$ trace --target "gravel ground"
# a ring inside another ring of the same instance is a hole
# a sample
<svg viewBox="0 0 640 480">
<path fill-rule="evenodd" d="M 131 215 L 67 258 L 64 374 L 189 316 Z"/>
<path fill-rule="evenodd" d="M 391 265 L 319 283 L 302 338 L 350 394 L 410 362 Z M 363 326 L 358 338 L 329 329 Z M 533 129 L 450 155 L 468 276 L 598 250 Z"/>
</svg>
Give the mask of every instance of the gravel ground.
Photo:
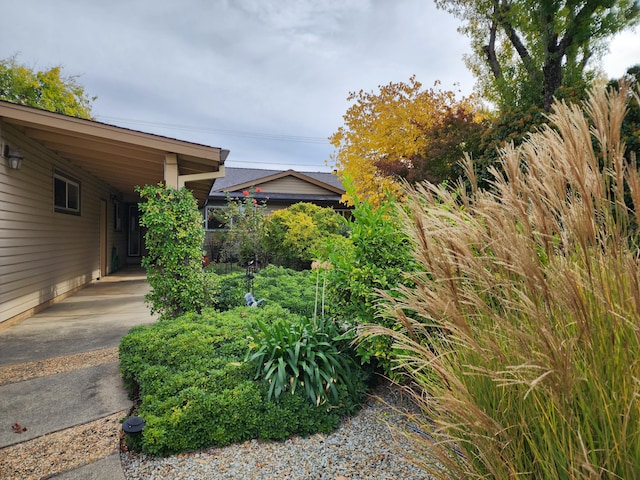
<svg viewBox="0 0 640 480">
<path fill-rule="evenodd" d="M 118 361 L 118 347 L 114 347 L 82 353 L 52 358 L 44 360 L 37 361 L 0 367 L 0 386 L 11 383 L 23 381 L 44 376 L 72 371 L 80 368 L 84 368 Z"/>
<path fill-rule="evenodd" d="M 100 459 L 117 452 L 121 433 L 121 420 L 126 417 L 128 411 L 122 411 L 88 423 L 45 435 L 34 439 L 0 449 L 0 480 L 37 480 L 50 478 L 51 476 Z M 12 383 L 117 361 L 118 353 L 116 347 L 38 361 L 0 367 L 0 386 Z M 2 428 L 10 428 L 3 424 Z"/>
<path fill-rule="evenodd" d="M 120 436 L 121 420 L 127 416 L 128 411 L 122 411 L 92 422 L 39 437 L 29 441 L 0 449 L 0 480 L 37 480 L 50 478 L 51 476 L 95 461 L 117 452 Z"/>
<path fill-rule="evenodd" d="M 163 458 L 149 456 L 121 450 L 120 455 L 124 474 L 127 480 L 206 480 L 241 479 L 245 480 L 316 479 L 347 480 L 425 480 L 429 478 L 423 471 L 413 466 L 408 457 L 411 453 L 410 445 L 399 432 L 408 425 L 406 419 L 397 411 L 399 406 L 407 406 L 398 390 L 386 383 L 375 389 L 361 411 L 354 417 L 346 420 L 336 431 L 328 435 L 318 434 L 306 438 L 294 437 L 284 442 L 265 442 L 254 440 L 221 448 L 215 448 Z M 105 457 L 115 451 L 122 436 L 120 422 L 128 412 L 120 412 L 96 421 L 50 434 L 16 445 L 0 449 L 0 480 L 33 480 L 49 478 L 54 475 Z M 24 364 L 0 367 L 0 385 L 63 372 L 117 360 L 117 347 Z"/>
<path fill-rule="evenodd" d="M 221 448 L 215 448 L 163 458 L 122 451 L 121 459 L 125 476 L 128 480 L 144 479 L 151 480 L 241 479 L 245 480 L 308 479 L 354 480 L 361 479 L 390 480 L 424 480 L 429 478 L 425 472 L 413 466 L 407 456 L 411 454 L 411 447 L 397 430 L 407 426 L 404 417 L 397 412 L 397 405 L 404 403 L 397 392 L 387 385 L 377 388 L 358 415 L 347 420 L 333 433 L 326 435 L 318 434 L 306 438 L 294 437 L 284 442 L 265 442 L 254 440 Z"/>
</svg>

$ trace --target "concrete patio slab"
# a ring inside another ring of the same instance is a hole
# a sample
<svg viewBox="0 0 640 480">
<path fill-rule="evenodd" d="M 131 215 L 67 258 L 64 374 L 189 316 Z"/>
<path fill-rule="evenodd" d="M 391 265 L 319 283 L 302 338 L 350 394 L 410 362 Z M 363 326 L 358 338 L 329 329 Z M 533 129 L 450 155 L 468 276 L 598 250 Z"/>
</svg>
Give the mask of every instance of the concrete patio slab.
<svg viewBox="0 0 640 480">
<path fill-rule="evenodd" d="M 83 289 L 18 324 L 0 330 L 0 366 L 27 364 L 31 362 L 47 361 L 61 357 L 115 347 L 119 344 L 120 340 L 133 326 L 154 323 L 155 319 L 144 302 L 144 296 L 149 290 L 144 270 L 138 268 L 119 272 L 95 282 Z M 43 376 L 0 386 L 0 449 L 103 418 L 116 413 L 129 410 L 132 405 L 123 386 L 117 361 L 93 366 L 85 366 L 75 370 Z M 85 479 L 123 480 L 124 476 L 117 451 L 89 464 L 49 477 L 66 480 Z M 16 423 L 28 428 L 22 433 L 15 433 L 11 426 Z"/>
<path fill-rule="evenodd" d="M 120 411 L 129 409 L 132 405 L 122 384 L 117 363 L 110 363 L 2 386 L 0 390 L 0 416 L 4 421 L 0 428 L 0 448 L 29 440 L 53 432 L 92 421 Z M 15 423 L 28 428 L 24 433 L 15 433 L 11 427 Z"/>
<path fill-rule="evenodd" d="M 58 480 L 126 480 L 122 470 L 119 454 L 115 453 L 97 461 L 60 474 L 51 478 Z"/>
<path fill-rule="evenodd" d="M 155 322 L 143 300 L 149 289 L 145 276 L 137 274 L 121 275 L 117 274 L 94 283 L 86 288 L 15 326 L 0 332 L 0 366 L 29 362 L 105 348 L 118 346 L 120 339 L 135 325 L 147 324 Z"/>
</svg>

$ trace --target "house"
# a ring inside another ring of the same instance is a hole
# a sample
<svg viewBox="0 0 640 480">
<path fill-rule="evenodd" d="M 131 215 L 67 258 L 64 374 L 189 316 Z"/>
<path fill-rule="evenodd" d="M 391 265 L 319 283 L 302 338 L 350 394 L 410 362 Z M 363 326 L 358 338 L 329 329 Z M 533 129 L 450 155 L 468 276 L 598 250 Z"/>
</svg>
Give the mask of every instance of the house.
<svg viewBox="0 0 640 480">
<path fill-rule="evenodd" d="M 224 162 L 229 152 L 222 149 L 151 134 L 0 101 L 0 328 L 19 321 L 86 285 L 103 277 L 121 266 L 139 264 L 144 247 L 138 216 L 136 185 L 164 183 L 169 186 L 190 188 L 203 208 L 210 191 L 213 179 L 224 175 Z"/>
<path fill-rule="evenodd" d="M 340 202 L 345 190 L 340 180 L 334 173 L 326 172 L 304 172 L 292 170 L 273 170 L 249 168 L 236 168 L 226 167 L 224 177 L 216 179 L 209 194 L 206 206 L 206 229 L 210 231 L 220 230 L 223 226 L 219 215 L 215 215 L 215 210 L 226 207 L 228 198 L 241 198 L 244 191 L 251 190 L 254 198 L 259 201 L 266 201 L 267 212 L 285 208 L 299 202 L 308 202 L 324 207 L 330 207 L 343 214 L 348 214 L 349 208 Z"/>
</svg>

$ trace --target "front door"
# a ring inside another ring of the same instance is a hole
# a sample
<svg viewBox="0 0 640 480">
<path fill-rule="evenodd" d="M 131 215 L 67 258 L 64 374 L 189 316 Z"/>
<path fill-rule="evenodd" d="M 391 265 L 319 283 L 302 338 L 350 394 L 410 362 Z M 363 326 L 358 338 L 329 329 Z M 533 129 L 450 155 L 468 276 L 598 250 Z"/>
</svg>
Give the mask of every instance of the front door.
<svg viewBox="0 0 640 480">
<path fill-rule="evenodd" d="M 100 267 L 100 277 L 103 277 L 107 275 L 107 216 L 107 203 L 105 200 L 101 200 L 100 203 Z"/>
<path fill-rule="evenodd" d="M 139 221 L 139 212 L 137 204 L 133 205 L 129 205 L 128 218 L 128 256 L 133 257 L 139 257 L 141 254 L 141 233 Z"/>
</svg>

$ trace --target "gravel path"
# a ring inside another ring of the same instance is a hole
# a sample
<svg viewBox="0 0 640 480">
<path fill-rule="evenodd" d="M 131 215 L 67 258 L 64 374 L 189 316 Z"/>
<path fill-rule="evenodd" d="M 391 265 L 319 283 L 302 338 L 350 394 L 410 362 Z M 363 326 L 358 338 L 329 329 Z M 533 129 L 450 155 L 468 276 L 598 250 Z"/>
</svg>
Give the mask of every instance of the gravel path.
<svg viewBox="0 0 640 480">
<path fill-rule="evenodd" d="M 118 361 L 118 347 L 113 347 L 83 353 L 51 358 L 43 360 L 0 367 L 0 386 L 11 383 L 23 381 L 44 376 L 72 371 L 80 368 L 84 368 Z"/>
<path fill-rule="evenodd" d="M 402 403 L 397 391 L 386 385 L 377 389 L 360 412 L 352 418 L 347 420 L 333 433 L 326 435 L 318 434 L 306 438 L 294 437 L 284 442 L 265 442 L 254 440 L 221 448 L 215 448 L 163 458 L 128 452 L 120 452 L 125 477 L 129 480 L 145 479 L 152 480 L 241 479 L 245 480 L 308 479 L 355 480 L 359 479 L 392 480 L 424 480 L 429 478 L 427 474 L 412 465 L 407 457 L 411 452 L 410 446 L 396 430 L 407 425 L 404 417 L 395 411 L 394 406 Z"/>
<path fill-rule="evenodd" d="M 0 480 L 36 480 L 47 479 L 55 475 L 98 460 L 117 452 L 121 433 L 121 420 L 126 417 L 129 411 L 121 411 L 88 423 L 65 429 L 30 440 L 0 449 Z M 118 361 L 117 347 L 104 349 L 32 362 L 0 367 L 0 386 L 88 367 L 110 363 Z M 11 428 L 4 418 L 1 428 Z M 19 439 L 20 432 L 15 437 Z"/>
<path fill-rule="evenodd" d="M 123 411 L 92 422 L 39 437 L 33 440 L 0 449 L 0 480 L 36 480 L 47 479 L 56 474 L 99 460 L 117 451 L 120 435 L 121 421 L 129 412 Z"/>
<path fill-rule="evenodd" d="M 423 471 L 413 466 L 408 457 L 411 453 L 411 446 L 399 432 L 407 423 L 404 416 L 397 412 L 398 406 L 406 404 L 398 390 L 385 383 L 376 389 L 358 414 L 347 420 L 334 432 L 328 435 L 318 434 L 306 438 L 294 437 L 284 442 L 265 442 L 254 440 L 221 448 L 215 448 L 163 458 L 124 451 L 119 452 L 124 474 L 127 480 L 223 480 L 227 479 L 258 480 L 314 480 L 318 479 L 345 480 L 425 480 L 429 478 Z M 119 412 L 96 421 L 43 436 L 30 441 L 0 449 L 0 480 L 40 480 L 97 460 L 115 452 L 122 435 L 120 422 L 127 412 Z M 91 352 L 0 368 L 0 385 L 60 373 L 78 368 L 117 361 L 117 349 L 110 348 Z"/>
</svg>

